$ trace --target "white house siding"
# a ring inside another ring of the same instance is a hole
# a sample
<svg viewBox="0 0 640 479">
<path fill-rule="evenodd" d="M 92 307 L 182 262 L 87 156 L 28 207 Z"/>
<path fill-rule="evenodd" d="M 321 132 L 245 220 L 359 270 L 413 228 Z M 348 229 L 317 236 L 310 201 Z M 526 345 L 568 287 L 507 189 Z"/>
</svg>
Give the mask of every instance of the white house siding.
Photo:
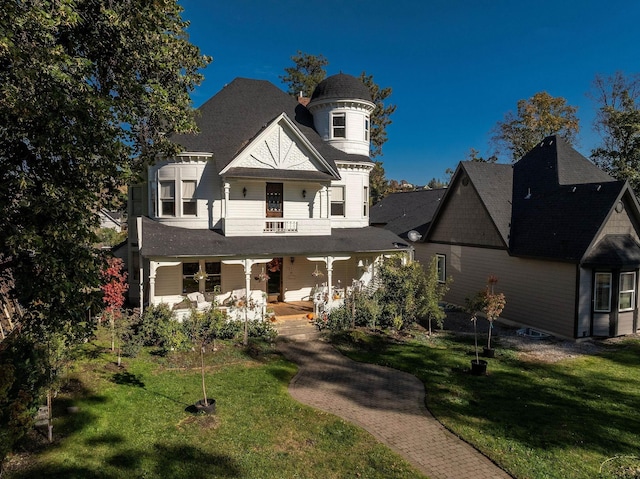
<svg viewBox="0 0 640 479">
<path fill-rule="evenodd" d="M 149 174 L 148 211 L 151 212 L 151 217 L 166 225 L 196 229 L 208 229 L 216 222 L 214 208 L 220 209 L 215 200 L 219 195 L 219 186 L 216 181 L 215 167 L 210 161 L 188 157 L 179 157 L 173 160 L 160 162 L 149 168 Z M 161 181 L 175 181 L 175 200 L 176 216 L 167 217 L 159 216 L 159 183 Z M 195 216 L 182 215 L 181 182 L 185 180 L 197 180 L 195 195 L 197 207 Z"/>
<path fill-rule="evenodd" d="M 331 216 L 331 222 L 333 228 L 354 228 L 365 227 L 369 226 L 368 207 L 366 216 L 364 215 L 365 187 L 369 188 L 369 176 L 372 164 L 355 164 L 351 165 L 339 165 L 339 172 L 342 180 L 332 182 L 331 186 L 345 186 L 345 217 Z"/>
<path fill-rule="evenodd" d="M 346 153 L 368 156 L 370 145 L 369 141 L 365 139 L 364 124 L 365 126 L 365 118 L 369 118 L 369 112 L 361 102 L 342 102 L 340 103 L 327 103 L 323 105 L 312 108 L 312 112 L 314 117 L 314 125 L 320 136 L 328 143 Z M 331 138 L 331 113 L 345 113 L 345 138 Z"/>
<path fill-rule="evenodd" d="M 478 195 L 470 182 L 465 186 L 460 181 L 448 193 L 448 198 L 443 210 L 439 215 L 439 219 L 433 231 L 430 235 L 430 240 L 436 242 L 441 241 L 488 246 L 503 247 L 503 242 L 490 217 L 483 205 Z"/>
<path fill-rule="evenodd" d="M 446 276 L 452 278 L 450 289 L 445 298 L 449 302 L 463 306 L 466 297 L 474 294 L 485 287 L 488 275 L 498 276 L 496 291 L 505 293 L 506 305 L 503 318 L 563 337 L 574 337 L 576 277 L 576 266 L 572 264 L 510 257 L 505 250 L 430 243 L 416 244 L 416 257 L 425 267 L 433 254 L 446 254 Z"/>
</svg>

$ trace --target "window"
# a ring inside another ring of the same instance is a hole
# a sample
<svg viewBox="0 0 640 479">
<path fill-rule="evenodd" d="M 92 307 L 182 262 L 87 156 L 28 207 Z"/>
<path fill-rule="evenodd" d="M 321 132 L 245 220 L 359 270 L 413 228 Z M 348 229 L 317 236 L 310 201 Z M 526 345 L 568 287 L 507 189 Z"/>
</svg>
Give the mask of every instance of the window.
<svg viewBox="0 0 640 479">
<path fill-rule="evenodd" d="M 182 182 L 182 215 L 188 215 L 195 216 L 197 213 L 197 203 L 195 198 L 196 182 L 195 180 L 186 180 Z"/>
<path fill-rule="evenodd" d="M 220 288 L 221 284 L 221 262 L 205 262 L 205 271 L 207 275 L 205 282 L 205 292 L 213 292 Z"/>
<path fill-rule="evenodd" d="M 160 201 L 161 205 L 160 210 L 162 216 L 175 216 L 175 181 L 160 181 Z"/>
<path fill-rule="evenodd" d="M 345 191 L 344 186 L 335 186 L 331 188 L 331 216 L 345 216 Z"/>
<path fill-rule="evenodd" d="M 199 262 L 186 262 L 182 264 L 183 268 L 183 293 L 186 294 L 199 291 L 199 281 L 193 277 L 198 273 L 199 269 Z"/>
<path fill-rule="evenodd" d="M 368 216 L 368 205 L 369 201 L 368 192 L 368 187 L 366 186 L 364 187 L 363 196 L 363 216 L 366 217 Z"/>
<path fill-rule="evenodd" d="M 365 118 L 364 131 L 364 139 L 365 141 L 369 141 L 370 137 L 370 125 L 369 118 Z"/>
<path fill-rule="evenodd" d="M 437 272 L 438 282 L 441 283 L 445 283 L 446 281 L 446 255 L 436 254 L 437 268 Z"/>
<path fill-rule="evenodd" d="M 594 312 L 610 312 L 611 306 L 611 283 L 612 277 L 611 273 L 595 273 L 594 288 Z"/>
<path fill-rule="evenodd" d="M 619 304 L 619 311 L 630 311 L 634 309 L 635 305 L 635 290 L 636 276 L 635 272 L 625 272 L 620 274 L 620 281 Z"/>
<path fill-rule="evenodd" d="M 332 138 L 346 138 L 346 120 L 345 113 L 336 113 L 332 115 Z"/>
</svg>

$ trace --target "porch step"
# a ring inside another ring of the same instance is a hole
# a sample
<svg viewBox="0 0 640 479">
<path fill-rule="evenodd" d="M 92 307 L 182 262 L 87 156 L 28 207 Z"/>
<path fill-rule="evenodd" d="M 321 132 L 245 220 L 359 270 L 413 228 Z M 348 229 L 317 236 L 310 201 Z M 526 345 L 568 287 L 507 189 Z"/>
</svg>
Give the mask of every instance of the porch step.
<svg viewBox="0 0 640 479">
<path fill-rule="evenodd" d="M 305 317 L 298 318 L 279 319 L 274 325 L 278 332 L 278 338 L 283 338 L 290 341 L 310 341 L 319 338 L 321 334 L 313 324 Z"/>
</svg>

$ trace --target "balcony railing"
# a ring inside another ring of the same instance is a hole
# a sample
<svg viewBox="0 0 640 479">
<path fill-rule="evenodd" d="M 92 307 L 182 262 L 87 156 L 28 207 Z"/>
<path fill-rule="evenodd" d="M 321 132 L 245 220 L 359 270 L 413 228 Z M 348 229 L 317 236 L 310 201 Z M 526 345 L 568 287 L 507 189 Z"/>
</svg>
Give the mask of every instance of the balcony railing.
<svg viewBox="0 0 640 479">
<path fill-rule="evenodd" d="M 294 220 L 276 221 L 271 220 L 265 222 L 264 232 L 271 233 L 298 233 L 298 222 Z"/>
</svg>

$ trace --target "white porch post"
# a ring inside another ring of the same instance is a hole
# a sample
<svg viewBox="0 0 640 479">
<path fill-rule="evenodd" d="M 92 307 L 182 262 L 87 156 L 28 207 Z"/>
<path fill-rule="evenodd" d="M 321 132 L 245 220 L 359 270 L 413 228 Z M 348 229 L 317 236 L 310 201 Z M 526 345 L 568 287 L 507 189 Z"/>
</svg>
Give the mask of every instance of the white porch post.
<svg viewBox="0 0 640 479">
<path fill-rule="evenodd" d="M 327 256 L 326 261 L 327 270 L 328 288 L 328 297 L 330 301 L 333 297 L 332 286 L 332 282 L 333 264 L 334 258 L 330 256 Z"/>
<path fill-rule="evenodd" d="M 228 218 L 228 206 L 230 195 L 230 183 L 226 182 L 224 184 L 224 206 L 222 214 L 224 218 Z"/>
<path fill-rule="evenodd" d="M 150 261 L 149 284 L 149 304 L 153 304 L 155 296 L 155 283 L 156 275 L 158 264 L 156 261 Z"/>
<path fill-rule="evenodd" d="M 253 259 L 248 258 L 240 260 L 223 260 L 222 264 L 235 264 L 244 266 L 245 280 L 245 292 L 246 290 L 245 307 L 244 331 L 243 344 L 248 346 L 248 304 L 250 297 L 251 289 L 251 269 L 254 264 L 261 264 L 270 262 L 274 258 L 264 259 Z"/>
<path fill-rule="evenodd" d="M 326 195 L 326 218 L 330 218 L 331 216 L 331 191 L 330 187 L 325 187 Z"/>
</svg>

